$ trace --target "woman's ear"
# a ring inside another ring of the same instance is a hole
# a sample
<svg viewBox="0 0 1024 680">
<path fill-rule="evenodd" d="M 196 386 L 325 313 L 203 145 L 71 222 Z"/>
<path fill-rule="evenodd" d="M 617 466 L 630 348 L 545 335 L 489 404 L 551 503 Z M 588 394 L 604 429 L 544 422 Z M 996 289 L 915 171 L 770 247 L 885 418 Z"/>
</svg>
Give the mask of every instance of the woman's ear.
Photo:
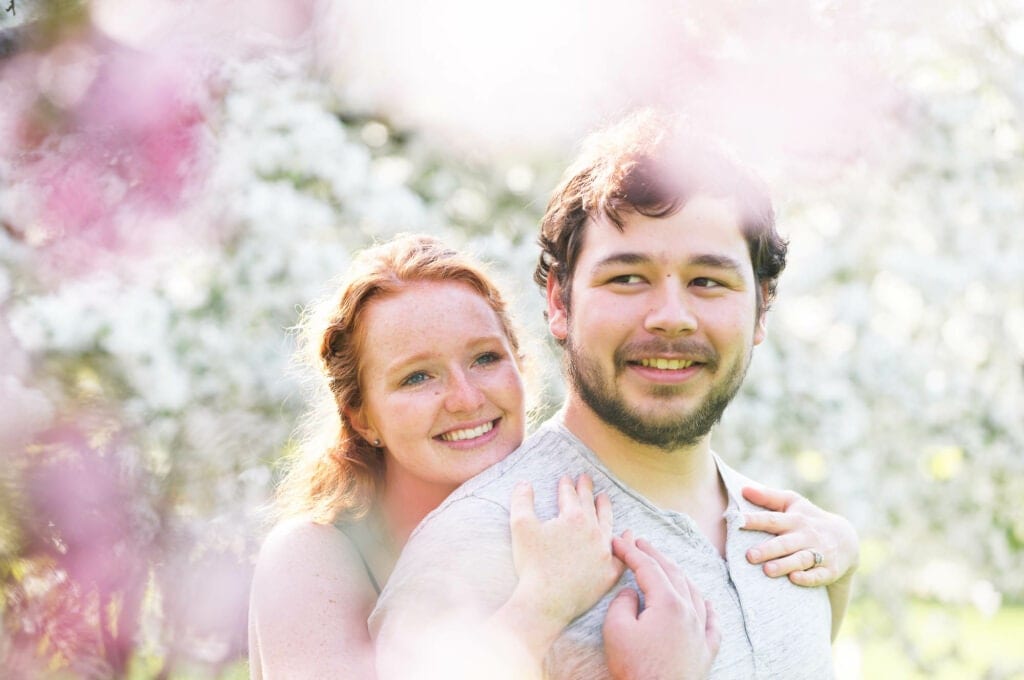
<svg viewBox="0 0 1024 680">
<path fill-rule="evenodd" d="M 366 416 L 364 410 L 346 407 L 344 413 L 352 427 L 360 436 L 373 446 L 380 446 L 380 440 L 379 435 Z"/>
</svg>

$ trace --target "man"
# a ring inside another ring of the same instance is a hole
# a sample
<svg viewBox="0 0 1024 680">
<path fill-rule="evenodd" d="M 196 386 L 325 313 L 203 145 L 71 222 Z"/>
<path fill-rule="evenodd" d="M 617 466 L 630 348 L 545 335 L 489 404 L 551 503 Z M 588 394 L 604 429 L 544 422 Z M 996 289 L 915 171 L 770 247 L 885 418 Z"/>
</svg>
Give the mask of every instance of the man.
<svg viewBox="0 0 1024 680">
<path fill-rule="evenodd" d="M 741 531 L 742 513 L 759 510 L 741 496 L 747 480 L 724 464 L 710 449 L 710 431 L 742 383 L 754 347 L 765 338 L 765 315 L 785 263 L 786 245 L 775 230 L 772 206 L 759 182 L 715 149 L 698 143 L 653 115 L 640 115 L 594 138 L 556 191 L 542 222 L 541 257 L 534 278 L 546 291 L 549 330 L 563 348 L 568 390 L 565 408 L 510 456 L 454 493 L 412 536 L 369 622 L 386 668 L 398 640 L 426 624 L 416 616 L 470 603 L 484 615 L 495 610 L 516 584 L 508 533 L 508 499 L 517 480 L 533 482 L 541 517 L 555 514 L 554 479 L 587 473 L 611 499 L 616 527 L 644 537 L 682 570 L 714 605 L 723 640 L 710 674 L 714 678 L 823 678 L 831 676 L 830 631 L 832 620 L 828 594 L 821 588 L 801 588 L 784 579 L 767 579 L 745 555 L 765 534 Z M 608 676 L 601 629 L 610 603 L 621 589 L 615 589 L 573 623 L 554 644 L 547 659 L 547 673 L 554 678 L 599 678 Z M 821 561 L 817 551 L 802 551 L 808 568 Z M 627 571 L 622 583 L 636 589 L 633 571 Z"/>
</svg>

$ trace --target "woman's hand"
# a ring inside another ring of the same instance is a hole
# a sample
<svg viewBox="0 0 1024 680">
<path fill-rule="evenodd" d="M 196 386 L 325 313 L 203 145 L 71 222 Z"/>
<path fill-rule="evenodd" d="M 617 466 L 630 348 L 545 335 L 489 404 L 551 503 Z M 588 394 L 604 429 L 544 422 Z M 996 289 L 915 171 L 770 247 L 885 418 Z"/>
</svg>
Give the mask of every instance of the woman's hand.
<svg viewBox="0 0 1024 680">
<path fill-rule="evenodd" d="M 535 514 L 533 489 L 528 483 L 521 483 L 514 489 L 510 511 L 513 557 L 519 581 L 517 589 L 529 594 L 548 616 L 561 623 L 560 629 L 595 604 L 616 582 L 624 570 L 624 565 L 612 555 L 612 505 L 606 494 L 594 496 L 592 479 L 583 473 L 574 486 L 570 477 L 564 476 L 558 481 L 559 515 L 542 523 Z"/>
<path fill-rule="evenodd" d="M 859 562 L 859 544 L 856 531 L 850 522 L 840 516 L 823 510 L 795 492 L 749 486 L 743 488 L 743 496 L 754 504 L 767 508 L 765 512 L 746 513 L 744 529 L 765 531 L 776 536 L 747 551 L 747 560 L 753 564 L 762 564 L 764 573 L 770 577 L 786 576 L 795 584 L 806 587 L 826 586 L 832 613 L 832 640 L 837 636 L 849 599 L 852 576 Z"/>
<path fill-rule="evenodd" d="M 618 680 L 684 680 L 705 678 L 717 654 L 721 638 L 710 601 L 705 601 L 696 587 L 676 564 L 665 557 L 644 539 L 635 540 L 629 530 L 613 541 L 614 552 L 635 574 L 637 583 L 644 595 L 644 609 L 640 611 L 638 592 L 626 587 L 616 595 L 609 606 L 602 630 L 607 664 L 612 677 Z"/>
<path fill-rule="evenodd" d="M 603 493 L 594 497 L 592 479 L 584 473 L 575 483 L 566 475 L 559 480 L 558 496 L 559 516 L 543 522 L 536 516 L 532 486 L 522 482 L 514 489 L 510 507 L 513 558 L 518 577 L 518 583 L 510 598 L 496 614 L 494 621 L 513 634 L 537 661 L 543 658 L 551 644 L 571 621 L 594 605 L 617 582 L 625 567 L 612 553 L 612 513 L 610 499 Z"/>
<path fill-rule="evenodd" d="M 771 577 L 787 575 L 793 583 L 803 586 L 828 586 L 845 577 L 855 569 L 859 560 L 858 536 L 852 524 L 841 516 L 823 510 L 795 492 L 762 487 L 746 486 L 742 491 L 745 498 L 752 503 L 767 508 L 765 512 L 745 513 L 744 529 L 763 531 L 777 535 L 747 552 L 747 560 L 753 564 L 762 564 L 764 573 Z M 815 566 L 815 551 L 821 555 L 820 565 Z"/>
</svg>

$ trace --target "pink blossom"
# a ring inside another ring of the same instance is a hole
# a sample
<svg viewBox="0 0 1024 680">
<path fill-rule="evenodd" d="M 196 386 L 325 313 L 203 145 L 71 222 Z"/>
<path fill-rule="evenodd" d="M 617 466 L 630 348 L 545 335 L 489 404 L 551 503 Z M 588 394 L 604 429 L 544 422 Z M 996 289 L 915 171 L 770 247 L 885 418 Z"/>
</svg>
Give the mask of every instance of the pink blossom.
<svg viewBox="0 0 1024 680">
<path fill-rule="evenodd" d="M 140 51 L 94 36 L 90 41 L 54 47 L 50 53 L 34 58 L 21 58 L 4 70 L 23 86 L 37 84 L 39 93 L 32 108 L 22 99 L 20 110 L 0 121 L 0 131 L 16 190 L 26 197 L 6 220 L 14 231 L 39 250 L 42 262 L 62 277 L 106 268 L 118 258 L 145 256 L 160 238 L 146 233 L 147 225 L 184 210 L 204 176 L 210 151 L 204 143 L 203 129 L 209 110 L 206 77 L 192 54 Z M 75 79 L 58 76 L 63 68 L 76 72 Z M 203 225 L 188 225 L 201 235 Z"/>
</svg>

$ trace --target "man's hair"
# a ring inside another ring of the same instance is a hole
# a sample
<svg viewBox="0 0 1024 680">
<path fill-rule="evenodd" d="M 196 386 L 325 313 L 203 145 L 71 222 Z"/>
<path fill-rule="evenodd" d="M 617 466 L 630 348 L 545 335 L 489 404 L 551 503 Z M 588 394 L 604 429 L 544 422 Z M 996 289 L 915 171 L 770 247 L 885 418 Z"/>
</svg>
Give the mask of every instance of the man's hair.
<svg viewBox="0 0 1024 680">
<path fill-rule="evenodd" d="M 588 224 L 603 217 L 621 231 L 625 228 L 625 216 L 632 212 L 651 217 L 667 217 L 682 209 L 689 199 L 700 194 L 735 200 L 757 283 L 757 314 L 766 312 L 775 296 L 777 280 L 785 266 L 787 243 L 777 232 L 773 207 L 765 184 L 712 140 L 697 137 L 677 119 L 646 109 L 584 139 L 580 156 L 566 171 L 542 218 L 539 242 L 542 250 L 534 275 L 535 282 L 544 289 L 552 273 L 560 286 L 566 308 L 570 304 L 571 282 Z"/>
</svg>

